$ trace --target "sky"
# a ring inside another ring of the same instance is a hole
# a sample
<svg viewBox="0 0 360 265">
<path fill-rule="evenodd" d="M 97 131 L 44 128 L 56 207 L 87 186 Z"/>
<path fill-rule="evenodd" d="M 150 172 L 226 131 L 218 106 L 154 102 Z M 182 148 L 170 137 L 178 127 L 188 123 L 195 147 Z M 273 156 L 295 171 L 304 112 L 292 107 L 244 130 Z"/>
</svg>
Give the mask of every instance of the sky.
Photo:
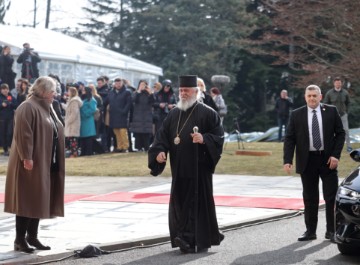
<svg viewBox="0 0 360 265">
<path fill-rule="evenodd" d="M 50 15 L 50 21 L 49 28 L 61 28 L 70 27 L 72 28 L 77 27 L 77 23 L 82 21 L 87 15 L 82 11 L 81 7 L 88 4 L 88 0 L 52 0 L 52 11 Z M 6 13 L 4 20 L 5 24 L 9 24 L 14 26 L 21 25 L 27 25 L 32 26 L 34 17 L 34 1 L 30 0 L 11 0 L 10 9 Z M 45 24 L 46 10 L 47 0 L 36 0 L 38 8 L 37 17 L 37 27 L 41 28 L 45 28 Z"/>
</svg>

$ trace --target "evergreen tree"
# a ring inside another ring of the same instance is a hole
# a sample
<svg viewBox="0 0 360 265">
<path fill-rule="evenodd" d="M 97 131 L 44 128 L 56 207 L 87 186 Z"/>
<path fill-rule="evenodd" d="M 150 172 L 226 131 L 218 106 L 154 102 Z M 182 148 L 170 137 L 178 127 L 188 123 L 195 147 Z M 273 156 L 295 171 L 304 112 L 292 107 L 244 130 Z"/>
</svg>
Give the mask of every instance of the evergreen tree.
<svg viewBox="0 0 360 265">
<path fill-rule="evenodd" d="M 198 0 L 137 0 L 117 2 L 117 7 L 114 0 L 101 0 L 97 2 L 90 0 L 93 6 L 89 11 L 95 16 L 88 25 L 88 32 L 98 38 L 103 46 L 136 58 L 162 67 L 164 71 L 164 78 L 169 78 L 176 84 L 178 75 L 187 74 L 195 74 L 204 79 L 208 89 L 212 86 L 211 79 L 212 75 L 228 75 L 232 82 L 226 86 L 222 92 L 230 109 L 229 115 L 225 118 L 225 123 L 230 130 L 232 126 L 232 119 L 246 114 L 249 127 L 264 128 L 269 122 L 267 115 L 269 101 L 265 100 L 272 94 L 264 87 L 272 69 L 259 61 L 253 64 L 245 64 L 241 67 L 244 44 L 243 40 L 251 33 L 258 23 L 253 14 L 247 12 L 247 6 L 245 2 L 236 0 L 225 0 L 220 2 L 213 0 L 204 1 Z M 99 20 L 103 14 L 112 15 L 114 19 L 107 26 Z M 258 126 L 251 122 L 260 114 L 265 118 L 257 121 L 262 124 Z M 250 78 L 237 78 L 245 72 L 249 74 Z M 272 86 L 271 91 L 276 89 L 276 86 Z M 106 10 L 103 3 L 107 3 Z"/>
<path fill-rule="evenodd" d="M 105 42 L 106 37 L 112 29 L 117 23 L 116 15 L 119 11 L 118 4 L 118 0 L 88 0 L 89 2 L 88 6 L 92 7 L 83 7 L 83 10 L 87 12 L 89 16 L 89 23 L 79 23 L 84 29 L 82 35 L 84 38 L 88 37 L 97 39 L 98 43 L 103 47 Z"/>
</svg>

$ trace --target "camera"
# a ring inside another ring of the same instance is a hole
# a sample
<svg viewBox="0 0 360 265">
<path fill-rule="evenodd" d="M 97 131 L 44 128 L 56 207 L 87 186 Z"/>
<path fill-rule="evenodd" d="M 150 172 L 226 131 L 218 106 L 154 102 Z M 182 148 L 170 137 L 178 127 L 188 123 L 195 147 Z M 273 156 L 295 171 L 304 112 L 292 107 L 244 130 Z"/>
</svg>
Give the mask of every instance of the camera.
<svg viewBox="0 0 360 265">
<path fill-rule="evenodd" d="M 35 49 L 31 48 L 24 48 L 23 51 L 23 53 L 30 54 L 31 54 L 31 52 Z"/>
<path fill-rule="evenodd" d="M 164 109 L 164 111 L 165 113 L 169 113 L 168 103 L 166 103 Z"/>
</svg>

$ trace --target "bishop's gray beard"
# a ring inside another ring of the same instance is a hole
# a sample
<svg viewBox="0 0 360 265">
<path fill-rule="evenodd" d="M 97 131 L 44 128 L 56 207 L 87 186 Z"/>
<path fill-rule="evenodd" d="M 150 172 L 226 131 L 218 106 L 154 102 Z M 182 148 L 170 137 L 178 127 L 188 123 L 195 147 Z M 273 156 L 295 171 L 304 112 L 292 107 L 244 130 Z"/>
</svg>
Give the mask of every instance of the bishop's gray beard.
<svg viewBox="0 0 360 265">
<path fill-rule="evenodd" d="M 179 103 L 178 101 L 177 106 L 180 110 L 185 111 L 189 109 L 196 101 L 197 100 L 196 96 L 193 97 L 187 100 L 183 99 L 180 98 Z"/>
</svg>

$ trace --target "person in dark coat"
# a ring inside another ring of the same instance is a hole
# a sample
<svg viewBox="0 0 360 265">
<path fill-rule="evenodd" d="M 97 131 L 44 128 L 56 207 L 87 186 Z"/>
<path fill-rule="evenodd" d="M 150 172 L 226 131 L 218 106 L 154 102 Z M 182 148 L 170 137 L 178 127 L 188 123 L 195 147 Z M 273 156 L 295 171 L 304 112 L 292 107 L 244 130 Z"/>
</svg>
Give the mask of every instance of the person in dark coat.
<svg viewBox="0 0 360 265">
<path fill-rule="evenodd" d="M 162 126 L 156 134 L 155 139 L 148 152 L 148 165 L 151 170 L 151 174 L 155 176 L 161 174 L 165 166 L 169 152 L 172 177 L 172 182 L 169 207 L 169 228 L 172 247 L 179 247 L 182 252 L 187 253 L 205 251 L 213 245 L 219 245 L 224 238 L 223 234 L 219 232 L 213 195 L 212 175 L 221 156 L 224 140 L 224 131 L 219 116 L 216 111 L 204 104 L 197 101 L 198 90 L 196 76 L 179 76 L 180 86 L 179 90 L 180 100 L 175 108 L 169 112 Z"/>
<path fill-rule="evenodd" d="M 121 78 L 116 78 L 114 81 L 114 90 L 110 91 L 108 96 L 105 101 L 104 106 L 105 110 L 109 104 L 109 127 L 112 128 L 116 137 L 117 146 L 114 150 L 114 152 L 127 152 L 129 147 L 128 134 L 127 132 L 128 128 L 128 123 L 129 113 L 131 106 L 132 102 L 131 93 L 125 86 Z"/>
<path fill-rule="evenodd" d="M 154 110 L 154 114 L 156 117 L 155 132 L 157 132 L 161 126 L 165 118 L 171 109 L 173 109 L 176 105 L 176 98 L 174 92 L 172 88 L 172 84 L 171 80 L 167 79 L 163 81 L 163 86 L 159 92 L 158 92 L 154 95 L 155 99 L 153 106 Z"/>
<path fill-rule="evenodd" d="M 21 83 L 20 84 L 19 86 L 16 101 L 17 99 L 17 104 L 18 106 L 23 102 L 25 101 L 29 91 L 29 83 L 26 79 L 22 79 L 22 78 L 17 81 Z"/>
<path fill-rule="evenodd" d="M 303 189 L 304 215 L 306 230 L 298 239 L 298 241 L 305 241 L 317 239 L 316 233 L 318 220 L 319 194 L 319 179 L 322 179 L 323 192 L 326 208 L 326 229 L 325 238 L 332 240 L 334 235 L 334 213 L 335 201 L 338 185 L 338 173 L 337 169 L 342 150 L 344 144 L 345 134 L 340 116 L 335 106 L 324 104 L 319 104 L 322 98 L 321 89 L 315 85 L 310 85 L 305 90 L 305 95 L 306 105 L 295 110 L 291 114 L 287 132 L 284 143 L 284 162 L 283 168 L 289 175 L 293 167 L 293 160 L 294 152 L 296 152 L 296 173 L 300 173 Z"/>
<path fill-rule="evenodd" d="M 10 90 L 14 89 L 15 87 L 15 80 L 16 74 L 12 69 L 14 60 L 12 56 L 11 55 L 11 50 L 9 46 L 4 46 L 4 47 L 1 53 L 0 60 L 0 83 L 5 83 L 8 85 Z"/>
<path fill-rule="evenodd" d="M 150 138 L 152 134 L 152 119 L 153 121 L 152 112 L 152 107 L 154 100 L 151 90 L 146 81 L 140 80 L 136 91 L 134 97 L 132 120 L 130 124 L 130 132 L 134 133 L 135 141 L 135 148 L 140 151 L 143 150 L 147 152 L 150 144 Z"/>
<path fill-rule="evenodd" d="M 285 135 L 286 133 L 287 127 L 290 114 L 291 107 L 293 106 L 293 102 L 291 98 L 287 96 L 289 95 L 288 94 L 287 90 L 282 90 L 280 93 L 280 98 L 277 99 L 275 105 L 275 109 L 277 113 L 277 118 L 279 130 L 278 131 L 278 142 L 282 141 L 282 131 L 283 125 L 285 128 Z"/>
<path fill-rule="evenodd" d="M 3 154 L 4 156 L 8 156 L 9 154 L 9 150 L 8 150 L 11 145 L 12 138 L 13 132 L 13 124 L 14 112 L 17 106 L 16 101 L 11 95 L 9 92 L 9 88 L 7 84 L 4 83 L 0 85 L 0 133 L 2 140 L 2 144 L 4 152 Z"/>
<path fill-rule="evenodd" d="M 25 79 L 29 80 L 31 84 L 35 79 L 39 77 L 39 73 L 38 64 L 41 60 L 41 59 L 38 54 L 31 48 L 29 43 L 24 43 L 23 46 L 24 50 L 23 51 L 19 56 L 17 60 L 17 63 L 22 64 L 21 75 L 22 78 L 27 78 Z"/>
<path fill-rule="evenodd" d="M 105 120 L 106 120 L 110 119 L 107 116 L 108 111 L 104 106 L 101 112 L 101 118 L 99 122 L 99 132 L 101 140 L 101 144 L 103 149 L 105 152 L 109 152 L 111 147 L 111 140 L 116 138 L 115 137 L 113 130 L 106 124 Z M 105 102 L 107 98 L 110 91 L 112 90 L 108 83 L 109 79 L 107 76 L 101 76 L 97 78 L 97 89 L 96 87 L 97 92 L 101 97 L 103 103 Z"/>
</svg>

